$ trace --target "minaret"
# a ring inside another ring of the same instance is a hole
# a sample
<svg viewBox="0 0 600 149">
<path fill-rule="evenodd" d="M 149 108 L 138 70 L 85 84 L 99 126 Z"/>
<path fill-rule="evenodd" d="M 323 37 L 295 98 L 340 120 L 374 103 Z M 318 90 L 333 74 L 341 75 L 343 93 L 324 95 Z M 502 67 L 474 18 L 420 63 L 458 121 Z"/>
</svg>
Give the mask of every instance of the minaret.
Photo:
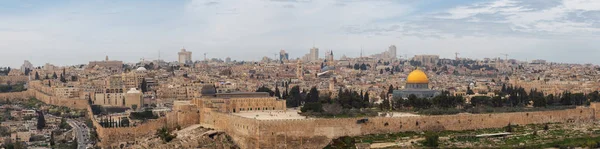
<svg viewBox="0 0 600 149">
<path fill-rule="evenodd" d="M 105 61 L 109 61 L 109 59 L 107 55 L 105 58 Z"/>
<path fill-rule="evenodd" d="M 304 73 L 303 70 L 303 65 L 301 60 L 299 58 L 297 61 L 297 65 L 296 74 L 298 78 L 298 79 L 302 80 L 303 78 Z"/>
</svg>

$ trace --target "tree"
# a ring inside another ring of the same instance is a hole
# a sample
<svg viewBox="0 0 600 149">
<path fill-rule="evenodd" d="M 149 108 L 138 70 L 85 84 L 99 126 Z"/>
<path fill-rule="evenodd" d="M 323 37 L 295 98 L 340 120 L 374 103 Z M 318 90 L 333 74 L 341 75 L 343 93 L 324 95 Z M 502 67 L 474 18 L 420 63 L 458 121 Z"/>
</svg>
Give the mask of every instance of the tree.
<svg viewBox="0 0 600 149">
<path fill-rule="evenodd" d="M 384 111 L 385 110 L 389 110 L 390 108 L 390 101 L 386 98 L 385 98 L 380 105 L 380 110 Z"/>
<path fill-rule="evenodd" d="M 305 102 L 309 103 L 307 102 L 318 102 L 319 98 L 319 91 L 315 88 L 317 87 L 312 87 L 310 90 L 306 100 L 308 100 Z"/>
<path fill-rule="evenodd" d="M 129 127 L 129 123 L 130 123 L 128 118 L 124 118 L 120 120 L 120 127 Z"/>
<path fill-rule="evenodd" d="M 303 101 L 302 97 L 300 93 L 300 88 L 299 86 L 295 86 L 291 88 L 289 94 L 287 99 L 286 97 L 286 103 L 288 107 L 296 107 L 300 106 L 301 102 Z"/>
<path fill-rule="evenodd" d="M 363 99 L 363 104 L 365 105 L 364 108 L 366 108 L 370 107 L 370 101 L 369 92 L 367 91 L 364 96 Z"/>
<path fill-rule="evenodd" d="M 261 87 L 256 90 L 256 92 L 265 92 L 269 93 L 270 96 L 274 96 L 275 92 L 274 92 L 270 89 L 264 86 Z"/>
<path fill-rule="evenodd" d="M 388 89 L 387 95 L 388 93 L 388 95 L 393 93 L 394 88 L 393 85 L 390 85 Z"/>
<path fill-rule="evenodd" d="M 143 93 L 148 91 L 147 86 L 148 88 L 147 81 L 146 82 L 145 78 L 143 78 L 141 84 L 140 85 L 140 89 L 141 89 Z"/>
<path fill-rule="evenodd" d="M 38 72 L 36 70 L 35 75 L 35 80 L 40 80 L 40 77 Z"/>
<path fill-rule="evenodd" d="M 356 70 L 359 70 L 360 69 L 360 65 L 356 63 L 356 65 L 355 63 L 353 68 Z"/>
<path fill-rule="evenodd" d="M 467 87 L 467 91 L 466 94 L 471 95 L 475 94 L 473 90 L 469 87 Z"/>
<path fill-rule="evenodd" d="M 433 148 L 437 148 L 439 145 L 439 135 L 433 132 L 428 132 L 425 134 L 425 138 L 426 138 L 424 142 L 423 143 L 424 146 Z"/>
<path fill-rule="evenodd" d="M 42 130 L 44 127 L 45 129 L 46 123 L 43 112 L 39 111 L 37 111 L 38 115 L 37 122 L 37 128 L 38 130 Z"/>
<path fill-rule="evenodd" d="M 278 90 L 278 86 L 277 88 L 276 86 L 275 95 L 278 99 L 281 99 L 281 94 L 279 88 Z"/>
<path fill-rule="evenodd" d="M 55 71 L 52 76 L 53 79 L 57 79 L 58 77 Z"/>
<path fill-rule="evenodd" d="M 306 112 L 310 111 L 315 112 L 323 112 L 322 104 L 319 102 L 307 102 L 307 104 L 306 102 L 302 108 L 301 107 L 301 112 Z"/>
<path fill-rule="evenodd" d="M 66 83 L 66 80 L 63 74 L 61 74 L 60 77 L 60 81 L 64 83 Z"/>
<path fill-rule="evenodd" d="M 53 147 L 55 145 L 54 132 L 53 130 L 50 135 L 50 146 Z"/>
<path fill-rule="evenodd" d="M 506 130 L 506 132 L 513 132 L 513 128 L 510 122 L 505 128 Z"/>
<path fill-rule="evenodd" d="M 360 69 L 363 70 L 367 70 L 367 65 L 363 63 L 363 64 L 360 65 Z"/>
<path fill-rule="evenodd" d="M 156 133 L 157 136 L 162 139 L 164 143 L 169 142 L 176 138 L 176 135 L 172 135 L 170 131 L 165 127 L 161 127 L 163 128 L 158 129 Z"/>
</svg>

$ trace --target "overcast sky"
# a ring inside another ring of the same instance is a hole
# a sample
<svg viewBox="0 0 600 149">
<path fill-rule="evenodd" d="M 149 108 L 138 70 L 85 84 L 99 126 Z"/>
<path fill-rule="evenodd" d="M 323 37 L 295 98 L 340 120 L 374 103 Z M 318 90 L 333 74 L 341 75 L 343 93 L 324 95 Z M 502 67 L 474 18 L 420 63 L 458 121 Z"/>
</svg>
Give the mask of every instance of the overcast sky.
<svg viewBox="0 0 600 149">
<path fill-rule="evenodd" d="M 193 52 L 193 60 L 201 60 L 205 52 L 209 58 L 230 58 L 240 60 L 258 60 L 264 56 L 272 57 L 283 48 L 294 58 L 306 54 L 313 45 L 319 48 L 322 58 L 326 50 L 333 50 L 335 55 L 358 56 L 362 47 L 366 54 L 380 53 L 395 44 L 398 49 L 398 56 L 412 56 L 416 54 L 436 54 L 453 59 L 455 52 L 459 52 L 461 57 L 477 58 L 490 57 L 503 57 L 501 53 L 508 53 L 509 57 L 521 60 L 543 59 L 559 62 L 600 64 L 600 7 L 600 0 L 396 0 L 188 0 L 181 1 L 171 0 L 108 1 L 78 0 L 68 1 L 54 0 L 0 0 L 0 65 L 18 67 L 27 59 L 37 66 L 49 63 L 60 65 L 82 64 L 92 60 L 103 60 L 107 54 L 111 59 L 135 62 L 143 58 L 153 61 L 161 52 L 161 59 L 176 61 L 178 51 L 183 47 Z"/>
</svg>

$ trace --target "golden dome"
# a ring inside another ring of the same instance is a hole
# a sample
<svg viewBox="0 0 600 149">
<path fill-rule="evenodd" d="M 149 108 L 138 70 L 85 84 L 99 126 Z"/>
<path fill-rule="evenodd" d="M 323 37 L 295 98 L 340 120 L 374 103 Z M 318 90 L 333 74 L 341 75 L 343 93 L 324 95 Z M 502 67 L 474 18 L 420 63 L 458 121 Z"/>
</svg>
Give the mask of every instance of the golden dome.
<svg viewBox="0 0 600 149">
<path fill-rule="evenodd" d="M 427 75 L 422 71 L 418 69 L 417 69 L 413 71 L 407 76 L 406 83 L 417 84 L 424 84 L 429 83 L 429 81 Z"/>
</svg>

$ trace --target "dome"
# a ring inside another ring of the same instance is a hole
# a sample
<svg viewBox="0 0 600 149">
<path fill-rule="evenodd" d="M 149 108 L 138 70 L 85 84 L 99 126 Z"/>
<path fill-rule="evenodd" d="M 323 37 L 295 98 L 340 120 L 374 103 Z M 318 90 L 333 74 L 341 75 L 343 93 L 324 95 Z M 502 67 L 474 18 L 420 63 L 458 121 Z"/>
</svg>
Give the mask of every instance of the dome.
<svg viewBox="0 0 600 149">
<path fill-rule="evenodd" d="M 145 71 L 147 70 L 143 67 L 140 67 L 135 70 L 137 71 Z"/>
<path fill-rule="evenodd" d="M 427 75 L 422 71 L 418 69 L 417 69 L 413 71 L 407 76 L 406 83 L 419 84 L 424 84 L 429 83 L 429 81 Z"/>
<path fill-rule="evenodd" d="M 142 93 L 139 91 L 135 89 L 137 88 L 131 88 L 130 90 L 125 93 L 129 93 L 127 94 L 131 93 Z"/>
</svg>

